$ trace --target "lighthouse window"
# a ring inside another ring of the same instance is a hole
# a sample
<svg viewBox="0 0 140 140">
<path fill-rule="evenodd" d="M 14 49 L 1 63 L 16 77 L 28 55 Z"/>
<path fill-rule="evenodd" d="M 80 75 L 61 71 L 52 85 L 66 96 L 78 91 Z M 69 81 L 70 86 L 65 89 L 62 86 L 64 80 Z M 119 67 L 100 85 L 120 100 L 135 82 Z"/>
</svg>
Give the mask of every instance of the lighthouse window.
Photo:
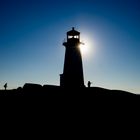
<svg viewBox="0 0 140 140">
<path fill-rule="evenodd" d="M 76 36 L 73 37 L 75 38 L 79 39 L 78 38 L 77 34 Z"/>
<path fill-rule="evenodd" d="M 73 38 L 73 36 L 68 36 L 69 39 Z"/>
<path fill-rule="evenodd" d="M 74 36 L 69 35 L 68 38 L 69 39 L 73 38 L 78 39 L 80 37 L 78 35 L 74 35 Z"/>
</svg>

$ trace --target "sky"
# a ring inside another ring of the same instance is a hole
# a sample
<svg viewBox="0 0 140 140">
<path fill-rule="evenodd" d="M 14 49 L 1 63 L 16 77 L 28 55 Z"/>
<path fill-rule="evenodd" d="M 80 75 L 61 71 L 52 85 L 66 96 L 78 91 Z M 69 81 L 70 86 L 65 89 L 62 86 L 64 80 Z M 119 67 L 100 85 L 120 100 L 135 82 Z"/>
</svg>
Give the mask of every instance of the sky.
<svg viewBox="0 0 140 140">
<path fill-rule="evenodd" d="M 89 80 L 92 82 L 92 86 L 113 89 L 124 90 L 135 93 L 140 93 L 140 7 L 140 0 L 0 0 L 0 89 L 4 88 L 3 86 L 7 81 L 9 90 L 21 86 L 22 88 L 25 83 L 34 83 L 43 85 L 48 84 L 59 85 L 60 81 L 59 74 L 63 73 L 63 69 L 65 50 L 64 46 L 62 44 L 66 36 L 66 32 L 70 30 L 73 27 L 81 33 L 81 41 L 86 44 L 82 47 L 87 47 L 87 53 L 83 53 L 83 62 L 85 86 Z"/>
</svg>

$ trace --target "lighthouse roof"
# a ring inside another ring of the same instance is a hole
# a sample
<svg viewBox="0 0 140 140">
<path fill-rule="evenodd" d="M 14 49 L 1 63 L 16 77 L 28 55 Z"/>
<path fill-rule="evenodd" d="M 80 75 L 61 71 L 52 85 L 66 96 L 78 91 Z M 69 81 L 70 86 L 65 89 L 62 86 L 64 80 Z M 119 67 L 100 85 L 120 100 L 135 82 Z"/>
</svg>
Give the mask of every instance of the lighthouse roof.
<svg viewBox="0 0 140 140">
<path fill-rule="evenodd" d="M 72 30 L 68 31 L 67 34 L 68 35 L 73 35 L 71 36 L 78 35 L 81 33 L 77 31 L 73 28 L 75 27 L 72 27 Z"/>
</svg>

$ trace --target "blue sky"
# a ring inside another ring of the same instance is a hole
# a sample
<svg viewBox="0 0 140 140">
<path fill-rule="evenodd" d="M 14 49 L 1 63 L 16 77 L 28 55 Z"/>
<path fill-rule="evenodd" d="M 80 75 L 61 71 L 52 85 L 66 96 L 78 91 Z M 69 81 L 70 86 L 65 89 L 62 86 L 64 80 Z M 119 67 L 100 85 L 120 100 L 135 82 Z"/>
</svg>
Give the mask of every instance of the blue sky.
<svg viewBox="0 0 140 140">
<path fill-rule="evenodd" d="M 66 32 L 74 26 L 77 30 L 81 32 L 81 40 L 89 45 L 90 43 L 89 51 L 90 52 L 83 56 L 84 73 L 85 83 L 89 80 L 93 82 L 93 86 L 98 86 L 111 89 L 116 89 L 125 90 L 137 93 L 140 93 L 140 19 L 140 4 L 139 0 L 1 0 L 0 3 L 0 89 L 3 88 L 4 83 L 8 82 L 9 88 L 16 88 L 25 84 L 23 83 L 30 82 L 37 83 L 42 85 L 47 84 L 54 84 L 59 85 L 59 74 L 63 73 L 63 68 L 65 48 L 61 45 L 66 36 Z"/>
</svg>

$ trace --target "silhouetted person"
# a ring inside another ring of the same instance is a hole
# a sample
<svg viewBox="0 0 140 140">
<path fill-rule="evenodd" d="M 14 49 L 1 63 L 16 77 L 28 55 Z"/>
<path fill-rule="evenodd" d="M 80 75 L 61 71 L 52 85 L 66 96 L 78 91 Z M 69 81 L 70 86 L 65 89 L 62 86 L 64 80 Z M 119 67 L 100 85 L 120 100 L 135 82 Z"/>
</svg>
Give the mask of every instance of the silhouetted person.
<svg viewBox="0 0 140 140">
<path fill-rule="evenodd" d="M 7 84 L 6 82 L 4 86 L 5 90 L 7 89 Z"/>
<path fill-rule="evenodd" d="M 91 86 L 91 82 L 89 80 L 88 82 L 88 88 L 92 87 Z"/>
</svg>

